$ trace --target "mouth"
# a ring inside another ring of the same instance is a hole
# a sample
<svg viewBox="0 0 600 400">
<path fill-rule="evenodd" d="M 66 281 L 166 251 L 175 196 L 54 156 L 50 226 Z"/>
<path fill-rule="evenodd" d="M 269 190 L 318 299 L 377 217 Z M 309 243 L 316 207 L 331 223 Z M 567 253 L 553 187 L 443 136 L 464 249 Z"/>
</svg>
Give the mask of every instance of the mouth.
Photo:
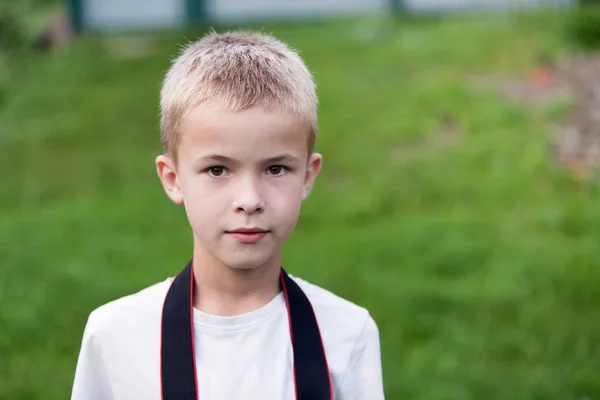
<svg viewBox="0 0 600 400">
<path fill-rule="evenodd" d="M 254 243 L 258 242 L 264 238 L 270 231 L 260 228 L 253 227 L 249 228 L 239 228 L 229 231 L 225 232 L 230 235 L 240 243 Z"/>
<path fill-rule="evenodd" d="M 234 230 L 228 231 L 226 232 L 229 233 L 240 233 L 244 234 L 261 233 L 266 233 L 270 231 L 263 229 L 255 227 L 251 227 L 249 228 L 238 228 Z"/>
</svg>

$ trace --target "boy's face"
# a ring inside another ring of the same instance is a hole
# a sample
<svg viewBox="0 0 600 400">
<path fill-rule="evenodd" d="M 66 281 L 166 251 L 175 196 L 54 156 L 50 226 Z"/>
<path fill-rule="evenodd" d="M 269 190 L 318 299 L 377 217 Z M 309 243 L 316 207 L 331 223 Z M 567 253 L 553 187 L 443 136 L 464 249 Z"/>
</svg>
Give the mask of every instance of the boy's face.
<svg viewBox="0 0 600 400">
<path fill-rule="evenodd" d="M 308 195 L 321 165 L 321 156 L 317 154 L 307 155 L 308 125 L 300 123 L 294 114 L 255 108 L 236 113 L 220 108 L 199 108 L 188 114 L 179 145 L 177 166 L 167 156 L 159 156 L 156 161 L 159 176 L 169 197 L 177 204 L 184 204 L 190 224 L 195 236 L 196 253 L 214 257 L 229 267 L 241 269 L 256 268 L 271 262 L 278 262 L 282 244 L 292 232 L 298 220 L 301 203 Z"/>
</svg>

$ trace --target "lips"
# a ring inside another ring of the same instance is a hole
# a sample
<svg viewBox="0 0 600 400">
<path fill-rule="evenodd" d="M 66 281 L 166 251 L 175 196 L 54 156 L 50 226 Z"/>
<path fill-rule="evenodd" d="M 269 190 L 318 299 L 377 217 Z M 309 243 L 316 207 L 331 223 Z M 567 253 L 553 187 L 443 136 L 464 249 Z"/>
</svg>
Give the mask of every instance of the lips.
<svg viewBox="0 0 600 400">
<path fill-rule="evenodd" d="M 238 228 L 234 230 L 228 231 L 227 230 L 227 234 L 231 235 L 234 239 L 241 243 L 254 243 L 258 242 L 264 238 L 270 231 L 259 228 L 253 227 L 249 228 Z"/>
<path fill-rule="evenodd" d="M 250 228 L 238 228 L 234 230 L 228 231 L 228 233 L 239 233 L 243 234 L 262 233 L 266 233 L 269 231 L 260 228 L 252 227 Z"/>
</svg>

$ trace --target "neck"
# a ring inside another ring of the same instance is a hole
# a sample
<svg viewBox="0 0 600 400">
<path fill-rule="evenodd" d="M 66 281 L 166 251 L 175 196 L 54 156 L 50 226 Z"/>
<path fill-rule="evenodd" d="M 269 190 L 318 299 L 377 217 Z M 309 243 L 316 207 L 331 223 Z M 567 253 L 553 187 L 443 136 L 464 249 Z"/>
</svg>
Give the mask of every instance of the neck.
<svg viewBox="0 0 600 400">
<path fill-rule="evenodd" d="M 227 266 L 197 246 L 194 250 L 193 269 L 195 282 L 194 307 L 209 314 L 221 316 L 234 316 L 250 312 L 260 308 L 272 300 L 280 291 L 280 256 L 275 257 L 263 266 L 249 269 L 237 269 Z"/>
</svg>

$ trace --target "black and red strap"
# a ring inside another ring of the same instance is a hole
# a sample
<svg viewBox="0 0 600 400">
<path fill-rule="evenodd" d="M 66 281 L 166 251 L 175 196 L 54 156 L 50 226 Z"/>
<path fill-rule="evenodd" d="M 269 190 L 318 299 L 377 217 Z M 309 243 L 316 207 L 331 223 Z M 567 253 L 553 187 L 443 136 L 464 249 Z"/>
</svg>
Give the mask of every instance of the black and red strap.
<svg viewBox="0 0 600 400">
<path fill-rule="evenodd" d="M 192 263 L 191 261 L 174 279 L 164 301 L 161 325 L 161 388 L 163 400 L 199 400 L 196 370 L 193 325 L 193 299 L 194 281 Z M 285 296 L 294 358 L 294 376 L 297 400 L 333 400 L 332 384 L 324 347 L 317 320 L 309 299 L 293 279 L 281 268 L 281 286 Z"/>
</svg>

